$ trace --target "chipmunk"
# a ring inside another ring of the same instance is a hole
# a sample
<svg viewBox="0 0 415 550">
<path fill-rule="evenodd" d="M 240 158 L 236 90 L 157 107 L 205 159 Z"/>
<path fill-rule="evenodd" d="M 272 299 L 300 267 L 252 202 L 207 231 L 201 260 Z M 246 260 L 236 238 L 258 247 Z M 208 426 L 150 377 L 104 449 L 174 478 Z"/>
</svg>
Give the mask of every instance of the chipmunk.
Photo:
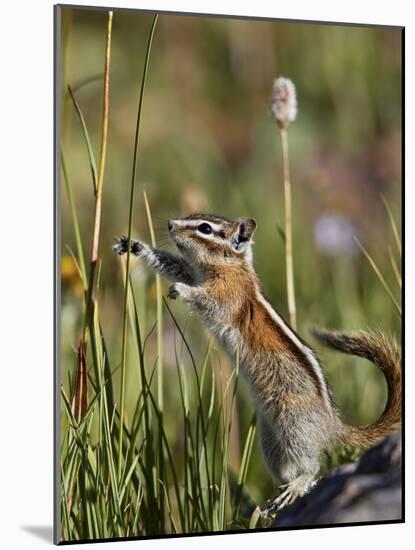
<svg viewBox="0 0 415 550">
<path fill-rule="evenodd" d="M 183 300 L 199 315 L 208 329 L 223 345 L 232 359 L 238 355 L 242 371 L 249 383 L 256 406 L 262 452 L 267 466 L 279 489 L 278 496 L 270 501 L 263 513 L 263 517 L 272 517 L 277 511 L 305 493 L 313 483 L 318 472 L 322 453 L 338 443 L 364 448 L 370 446 L 392 431 L 400 429 L 401 407 L 401 385 L 400 354 L 397 345 L 380 333 L 355 332 L 347 333 L 314 329 L 313 334 L 322 343 L 339 351 L 368 359 L 384 372 L 388 387 L 387 404 L 381 417 L 371 425 L 362 427 L 347 425 L 341 421 L 329 386 L 315 353 L 270 304 L 263 295 L 258 278 L 253 268 L 252 237 L 256 227 L 255 220 L 248 218 L 228 219 L 208 214 L 194 214 L 184 218 L 168 221 L 169 236 L 180 252 L 179 257 L 136 240 L 130 240 L 131 253 L 142 258 L 159 273 L 174 282 L 167 293 L 170 298 Z M 128 238 L 122 237 L 117 239 L 113 250 L 120 255 L 127 252 Z"/>
</svg>

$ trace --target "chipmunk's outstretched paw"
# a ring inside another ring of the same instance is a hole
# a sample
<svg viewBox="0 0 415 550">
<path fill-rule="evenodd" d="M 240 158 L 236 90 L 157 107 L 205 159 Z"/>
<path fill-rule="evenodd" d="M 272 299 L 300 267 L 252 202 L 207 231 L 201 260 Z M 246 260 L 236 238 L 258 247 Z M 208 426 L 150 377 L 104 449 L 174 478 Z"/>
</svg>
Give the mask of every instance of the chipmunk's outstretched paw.
<svg viewBox="0 0 415 550">
<path fill-rule="evenodd" d="M 122 237 L 118 237 L 114 238 L 115 243 L 112 247 L 112 250 L 119 255 L 123 255 L 123 254 L 127 253 L 128 247 L 128 237 L 124 236 L 120 236 Z"/>
<path fill-rule="evenodd" d="M 135 255 L 135 256 L 139 256 L 143 250 L 144 246 L 143 245 L 140 241 L 133 239 L 131 239 L 131 253 Z"/>
<path fill-rule="evenodd" d="M 122 255 L 128 252 L 128 236 L 122 236 L 114 239 L 116 244 L 112 248 L 113 251 L 119 255 Z M 132 254 L 138 256 L 142 250 L 143 246 L 139 240 L 131 239 L 130 244 L 130 249 Z"/>
</svg>

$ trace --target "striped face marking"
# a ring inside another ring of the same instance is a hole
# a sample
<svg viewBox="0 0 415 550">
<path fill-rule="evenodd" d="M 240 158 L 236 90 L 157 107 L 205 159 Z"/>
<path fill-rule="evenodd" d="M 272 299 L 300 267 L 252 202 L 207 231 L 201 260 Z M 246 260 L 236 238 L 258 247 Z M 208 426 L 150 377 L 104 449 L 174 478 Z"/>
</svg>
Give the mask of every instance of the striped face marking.
<svg viewBox="0 0 415 550">
<path fill-rule="evenodd" d="M 217 253 L 226 257 L 227 253 L 232 256 L 238 256 L 244 254 L 250 247 L 250 243 L 252 235 L 256 227 L 255 221 L 248 218 L 239 218 L 233 221 L 225 218 L 208 214 L 194 214 L 185 218 L 173 220 L 169 221 L 169 230 L 171 239 L 183 247 L 192 246 L 192 241 L 200 246 L 204 241 L 209 248 L 209 254 Z"/>
<path fill-rule="evenodd" d="M 170 234 L 173 238 L 187 235 L 187 237 L 194 238 L 199 241 L 204 240 L 220 245 L 229 245 L 231 236 L 237 228 L 237 224 L 228 220 L 215 217 L 204 217 L 196 215 L 195 217 L 172 220 L 170 223 Z"/>
</svg>

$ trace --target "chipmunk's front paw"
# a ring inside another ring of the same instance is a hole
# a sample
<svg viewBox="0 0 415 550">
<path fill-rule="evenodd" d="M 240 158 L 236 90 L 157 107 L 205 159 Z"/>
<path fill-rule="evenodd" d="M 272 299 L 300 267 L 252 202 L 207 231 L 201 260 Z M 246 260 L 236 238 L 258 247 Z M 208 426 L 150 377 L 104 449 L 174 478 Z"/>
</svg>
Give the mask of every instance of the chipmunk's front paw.
<svg viewBox="0 0 415 550">
<path fill-rule="evenodd" d="M 114 238 L 115 244 L 113 245 L 112 250 L 119 255 L 122 255 L 126 253 L 128 249 L 128 239 L 126 236 L 124 236 Z"/>
<path fill-rule="evenodd" d="M 143 250 L 144 246 L 140 241 L 133 239 L 131 239 L 131 253 L 137 256 L 139 256 Z"/>
<path fill-rule="evenodd" d="M 128 236 L 122 236 L 114 239 L 116 244 L 112 248 L 113 251 L 119 255 L 122 255 L 128 252 Z M 142 243 L 132 238 L 130 242 L 131 246 L 130 249 L 132 254 L 138 256 L 140 253 L 143 247 Z"/>
</svg>

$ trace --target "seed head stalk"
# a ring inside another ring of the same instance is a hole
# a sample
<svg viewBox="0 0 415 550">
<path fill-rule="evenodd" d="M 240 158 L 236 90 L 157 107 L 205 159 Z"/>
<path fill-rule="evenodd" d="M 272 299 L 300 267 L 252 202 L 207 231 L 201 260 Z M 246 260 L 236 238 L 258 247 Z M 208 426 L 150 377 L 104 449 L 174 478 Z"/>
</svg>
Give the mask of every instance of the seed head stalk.
<svg viewBox="0 0 415 550">
<path fill-rule="evenodd" d="M 285 211 L 285 242 L 286 272 L 287 295 L 290 324 L 295 329 L 297 328 L 296 317 L 295 289 L 294 284 L 293 255 L 292 232 L 292 212 L 291 189 L 289 167 L 289 155 L 287 131 L 284 127 L 280 131 L 282 148 L 283 164 L 284 193 Z"/>
<path fill-rule="evenodd" d="M 290 123 L 295 120 L 297 113 L 297 107 L 295 87 L 291 80 L 281 77 L 274 80 L 272 95 L 272 115 L 277 124 L 281 138 L 283 165 L 283 178 L 285 210 L 285 246 L 286 266 L 287 296 L 290 324 L 295 330 L 297 327 L 294 280 L 293 257 L 292 230 L 292 212 L 291 189 L 289 166 L 289 154 L 287 130 Z"/>
</svg>

